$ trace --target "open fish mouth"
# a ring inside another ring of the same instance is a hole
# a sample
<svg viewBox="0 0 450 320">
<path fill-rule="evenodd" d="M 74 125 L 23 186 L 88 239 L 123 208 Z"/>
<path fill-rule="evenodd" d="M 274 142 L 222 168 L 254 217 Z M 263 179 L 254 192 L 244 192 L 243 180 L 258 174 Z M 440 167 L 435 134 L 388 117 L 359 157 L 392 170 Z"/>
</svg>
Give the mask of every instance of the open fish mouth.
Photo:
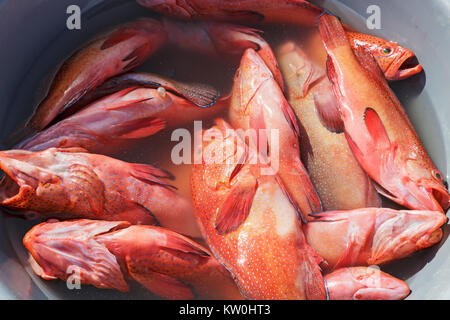
<svg viewBox="0 0 450 320">
<path fill-rule="evenodd" d="M 6 205 L 14 198 L 20 193 L 20 188 L 19 184 L 2 170 L 0 168 L 0 205 Z"/>
<path fill-rule="evenodd" d="M 446 189 L 438 188 L 432 188 L 430 192 L 431 195 L 435 200 L 442 208 L 444 212 L 450 207 L 450 196 Z"/>
<path fill-rule="evenodd" d="M 402 80 L 412 76 L 413 75 L 420 73 L 423 69 L 422 65 L 419 62 L 417 58 L 414 54 L 405 54 L 403 59 L 401 59 L 399 63 L 393 65 L 388 69 L 391 69 L 393 74 L 391 80 Z"/>
</svg>

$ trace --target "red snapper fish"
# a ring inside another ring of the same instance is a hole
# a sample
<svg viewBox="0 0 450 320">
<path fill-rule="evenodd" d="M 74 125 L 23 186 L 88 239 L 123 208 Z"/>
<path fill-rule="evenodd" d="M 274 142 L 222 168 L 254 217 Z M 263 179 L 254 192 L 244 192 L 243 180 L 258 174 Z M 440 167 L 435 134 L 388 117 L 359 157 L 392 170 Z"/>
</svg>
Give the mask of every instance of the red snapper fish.
<svg viewBox="0 0 450 320">
<path fill-rule="evenodd" d="M 316 214 L 315 219 L 304 226 L 304 230 L 308 244 L 312 246 L 317 253 L 327 261 L 327 269 L 331 270 L 343 267 L 377 265 L 386 263 L 403 258 L 417 251 L 431 246 L 437 243 L 442 239 L 443 233 L 441 226 L 448 220 L 442 212 L 434 211 L 397 210 L 385 208 L 364 208 L 346 211 L 332 211 Z"/>
<path fill-rule="evenodd" d="M 67 281 L 77 272 L 81 283 L 104 289 L 113 289 L 125 292 L 129 291 L 129 281 L 135 281 L 159 297 L 170 299 L 243 299 L 227 270 L 213 257 L 209 251 L 191 240 L 172 231 L 153 226 L 132 225 L 128 222 L 120 221 L 116 222 L 88 220 L 83 219 L 62 222 L 54 221 L 42 223 L 36 226 L 25 235 L 23 242 L 30 254 L 30 262 L 36 274 L 46 280 L 59 279 Z"/>
<path fill-rule="evenodd" d="M 317 112 L 321 104 L 337 104 L 330 84 L 324 69 L 312 62 L 310 58 L 303 52 L 301 48 L 292 42 L 284 43 L 279 49 L 277 55 L 286 86 L 286 91 L 288 100 L 300 122 L 300 127 L 304 128 L 300 141 L 301 158 L 318 193 L 325 211 L 336 210 L 345 210 L 369 207 L 377 207 L 381 206 L 381 200 L 373 184 L 370 179 L 358 163 L 352 153 L 344 134 L 332 132 L 323 125 Z"/>
<path fill-rule="evenodd" d="M 436 168 L 429 157 L 398 99 L 389 87 L 379 67 L 369 52 L 362 47 L 358 47 L 355 52 L 352 50 L 340 21 L 332 15 L 322 15 L 319 20 L 319 29 L 328 54 L 327 71 L 339 106 L 326 105 L 318 111 L 324 124 L 331 130 L 340 132 L 344 131 L 353 153 L 362 167 L 370 177 L 378 183 L 378 191 L 388 198 L 410 209 L 440 211 L 446 210 L 450 204 L 450 196 L 443 182 L 443 175 Z"/>
<path fill-rule="evenodd" d="M 165 15 L 186 20 L 211 20 L 250 24 L 261 23 L 269 23 L 298 25 L 312 27 L 316 26 L 317 18 L 326 11 L 306 0 L 282 0 L 278 1 L 268 0 L 186 0 L 182 1 L 166 0 L 136 0 L 142 5 Z M 354 32 L 347 28 L 347 36 L 353 49 L 361 45 L 371 52 L 380 66 L 388 80 L 402 80 L 420 72 L 424 69 L 417 61 L 414 53 L 394 42 L 389 41 L 371 35 Z"/>
<path fill-rule="evenodd" d="M 15 149 L 24 149 L 32 151 L 39 151 L 54 147 L 60 148 L 81 147 L 93 153 L 109 154 L 110 152 L 116 152 L 121 141 L 142 138 L 155 134 L 168 126 L 175 127 L 191 121 L 213 116 L 221 112 L 228 102 L 224 100 L 218 101 L 217 105 L 205 109 L 198 106 L 181 96 L 162 87 L 155 88 L 131 87 L 117 92 L 95 101 L 80 111 L 54 124 L 48 128 L 17 145 Z M 205 100 L 210 99 L 215 95 L 211 92 Z"/>
<path fill-rule="evenodd" d="M 191 185 L 195 213 L 203 228 L 206 240 L 214 255 L 232 274 L 243 296 L 250 299 L 326 299 L 327 295 L 319 264 L 323 260 L 307 245 L 301 226 L 301 222 L 296 211 L 275 175 L 261 175 L 261 165 L 256 162 L 258 156 L 224 120 L 219 120 L 216 126 L 204 132 L 201 144 L 197 146 L 196 152 L 203 155 L 201 163 L 192 165 Z"/>
<path fill-rule="evenodd" d="M 165 182 L 160 178 L 170 178 L 169 174 L 149 165 L 128 163 L 105 156 L 87 153 L 82 148 L 69 148 L 63 149 L 52 148 L 37 152 L 21 150 L 0 151 L 0 168 L 6 175 L 0 180 L 0 206 L 15 210 L 34 212 L 46 218 L 58 218 L 62 219 L 83 218 L 116 221 L 128 221 L 133 224 L 159 225 L 193 237 L 201 237 L 193 212 L 190 201 L 181 197 Z"/>
<path fill-rule="evenodd" d="M 267 143 L 268 154 L 271 154 L 271 165 L 273 166 L 273 158 L 278 157 L 278 168 L 274 168 L 284 185 L 289 196 L 297 211 L 305 218 L 311 213 L 322 211 L 321 203 L 305 168 L 300 159 L 299 141 L 300 131 L 298 121 L 291 107 L 286 100 L 273 75 L 264 62 L 253 49 L 247 49 L 242 58 L 240 66 L 235 77 L 230 106 L 230 122 L 236 128 L 254 131 L 258 141 L 252 141 L 259 148 L 263 148 L 262 144 Z M 274 132 L 278 132 L 278 139 L 268 139 Z"/>
<path fill-rule="evenodd" d="M 149 18 L 142 18 L 135 21 L 123 24 L 108 32 L 98 37 L 67 59 L 59 69 L 51 84 L 50 88 L 46 97 L 37 107 L 34 113 L 23 129 L 14 135 L 24 137 L 46 128 L 60 112 L 68 108 L 89 92 L 109 78 L 128 71 L 140 65 L 163 45 L 167 39 L 166 33 L 159 21 Z"/>
</svg>

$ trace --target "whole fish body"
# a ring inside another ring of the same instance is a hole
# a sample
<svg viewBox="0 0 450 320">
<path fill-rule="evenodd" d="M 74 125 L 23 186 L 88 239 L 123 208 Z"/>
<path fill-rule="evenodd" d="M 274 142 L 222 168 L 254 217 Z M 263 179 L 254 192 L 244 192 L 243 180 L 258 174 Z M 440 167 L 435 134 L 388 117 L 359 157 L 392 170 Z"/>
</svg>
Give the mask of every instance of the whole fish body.
<svg viewBox="0 0 450 320">
<path fill-rule="evenodd" d="M 121 25 L 94 40 L 67 59 L 59 69 L 54 78 L 48 93 L 44 100 L 38 105 L 34 113 L 21 132 L 17 132 L 16 136 L 27 136 L 43 129 L 62 111 L 75 103 L 87 93 L 111 77 L 128 71 L 140 65 L 166 42 L 168 36 L 159 21 L 149 18 L 143 18 Z"/>
<path fill-rule="evenodd" d="M 308 244 L 312 246 L 316 252 L 326 260 L 328 270 L 344 267 L 377 265 L 387 263 L 408 256 L 414 252 L 431 246 L 437 243 L 442 239 L 443 233 L 441 227 L 447 220 L 444 214 L 436 211 L 396 210 L 385 208 L 365 208 L 346 211 L 332 211 L 319 213 L 316 218 L 303 227 Z"/>
<path fill-rule="evenodd" d="M 398 99 L 389 87 L 374 59 L 366 49 L 359 47 L 354 54 L 341 24 L 335 16 L 323 15 L 319 20 L 319 29 L 329 56 L 327 70 L 338 104 L 338 108 L 327 105 L 319 111 L 322 121 L 327 127 L 337 131 L 344 131 L 353 154 L 367 174 L 379 184 L 378 189 L 383 195 L 396 202 L 411 209 L 441 211 L 446 210 L 450 204 L 450 196 L 443 182 L 443 175 L 437 170 L 429 157 Z"/>
<path fill-rule="evenodd" d="M 298 215 L 275 175 L 264 175 L 260 173 L 261 165 L 253 162 L 258 157 L 257 152 L 251 150 L 234 130 L 223 120 L 219 120 L 216 126 L 204 132 L 202 142 L 196 152 L 202 149 L 203 161 L 199 164 L 194 164 L 191 179 L 191 184 L 195 213 L 203 227 L 205 239 L 215 256 L 231 273 L 245 298 L 254 299 L 326 299 L 326 291 L 318 263 L 322 260 L 306 243 Z M 223 154 L 223 150 L 229 150 L 218 160 L 214 155 Z"/>
<path fill-rule="evenodd" d="M 160 0 L 136 0 L 142 5 L 165 15 L 187 20 L 215 20 L 247 24 L 264 23 L 289 24 L 312 27 L 316 26 L 317 18 L 326 11 L 306 0 L 283 0 L 279 1 L 267 0 L 188 0 L 181 1 Z M 353 48 L 363 46 L 374 56 L 388 80 L 401 80 L 416 74 L 423 70 L 422 66 L 416 62 L 414 53 L 407 49 L 395 43 L 375 36 L 353 32 L 348 28 L 347 35 Z"/>
<path fill-rule="evenodd" d="M 405 282 L 390 275 L 382 271 L 372 267 L 352 267 L 348 268 L 342 268 L 325 275 L 328 293 L 331 300 L 400 300 L 405 298 L 409 295 L 411 291 L 409 287 Z"/>
<path fill-rule="evenodd" d="M 15 210 L 35 212 L 46 218 L 58 218 L 62 219 L 83 218 L 118 221 L 123 220 L 135 224 L 159 225 L 193 237 L 201 237 L 193 212 L 190 201 L 180 196 L 165 182 L 160 179 L 170 177 L 167 173 L 149 165 L 128 163 L 105 156 L 87 153 L 82 148 L 69 148 L 63 149 L 52 148 L 37 152 L 21 150 L 0 151 L 0 167 L 6 174 L 0 182 L 0 206 Z"/>
<path fill-rule="evenodd" d="M 241 63 L 234 82 L 229 115 L 231 124 L 236 128 L 247 130 L 253 130 L 258 137 L 258 142 L 253 142 L 261 149 L 261 141 L 267 141 L 268 147 L 268 153 L 274 161 L 273 157 L 277 157 L 278 168 L 274 168 L 284 185 L 297 211 L 305 218 L 311 213 L 323 211 L 320 200 L 317 194 L 305 168 L 300 159 L 299 140 L 300 133 L 297 119 L 291 107 L 286 100 L 271 72 L 260 57 L 251 49 L 247 49 L 242 58 Z M 278 141 L 268 138 L 278 131 Z"/>
<path fill-rule="evenodd" d="M 378 207 L 382 204 L 377 192 L 370 179 L 357 162 L 350 149 L 344 134 L 330 131 L 322 124 L 318 115 L 316 104 L 325 103 L 337 103 L 330 84 L 323 69 L 312 62 L 306 55 L 301 48 L 292 42 L 288 42 L 280 47 L 277 53 L 279 64 L 285 81 L 288 100 L 300 122 L 300 127 L 305 128 L 301 138 L 301 146 L 302 160 L 316 189 L 325 211 L 338 210 L 345 210 L 368 207 Z"/>
<path fill-rule="evenodd" d="M 92 285 L 102 289 L 113 289 L 125 292 L 129 291 L 129 280 L 136 281 L 157 296 L 169 299 L 243 299 L 228 272 L 211 254 L 208 250 L 185 237 L 169 230 L 153 226 L 132 225 L 128 222 L 99 221 L 82 219 L 62 222 L 54 221 L 38 224 L 25 235 L 23 242 L 30 254 L 31 263 L 36 274 L 47 280 L 56 279 L 66 280 L 75 272 L 79 273 L 81 283 Z"/>
<path fill-rule="evenodd" d="M 116 153 L 119 148 L 120 142 L 125 140 L 143 138 L 154 134 L 168 126 L 175 127 L 191 121 L 213 116 L 222 111 L 229 103 L 225 100 L 220 100 L 215 106 L 205 109 L 197 106 L 183 97 L 163 89 L 158 89 L 138 87 L 131 87 L 112 94 L 94 102 L 80 111 L 56 123 L 50 127 L 17 145 L 15 149 L 24 149 L 34 151 L 40 151 L 54 147 L 60 148 L 81 147 L 91 152 L 103 154 Z"/>
</svg>

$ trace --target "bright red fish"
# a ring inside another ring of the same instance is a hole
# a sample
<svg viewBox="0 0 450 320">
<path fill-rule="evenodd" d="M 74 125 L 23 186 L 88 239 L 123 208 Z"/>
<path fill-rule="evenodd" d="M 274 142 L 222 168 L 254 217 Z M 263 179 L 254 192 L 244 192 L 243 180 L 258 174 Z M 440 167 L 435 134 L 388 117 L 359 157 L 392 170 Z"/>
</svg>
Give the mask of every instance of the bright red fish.
<svg viewBox="0 0 450 320">
<path fill-rule="evenodd" d="M 78 101 L 84 95 L 111 77 L 128 71 L 138 66 L 142 63 L 166 42 L 166 33 L 159 21 L 147 17 L 122 25 L 94 40 L 73 55 L 60 67 L 53 80 L 47 96 L 39 105 L 23 130 L 15 136 L 27 136 L 43 129 L 62 111 Z"/>
<path fill-rule="evenodd" d="M 232 274 L 244 297 L 251 299 L 326 299 L 326 290 L 318 263 L 323 260 L 306 244 L 299 217 L 275 175 L 263 175 L 258 159 L 257 151 L 253 151 L 224 120 L 220 120 L 215 127 L 203 132 L 202 144 L 196 147 L 196 153 L 202 153 L 203 161 L 199 164 L 194 164 L 191 179 L 191 185 L 195 212 L 202 225 L 207 242 L 215 256 Z"/>
<path fill-rule="evenodd" d="M 193 237 L 201 237 L 193 212 L 190 201 L 177 195 L 168 184 L 160 179 L 170 177 L 167 173 L 149 165 L 128 163 L 101 155 L 86 153 L 84 149 L 78 148 L 57 149 L 53 148 L 38 152 L 20 150 L 0 151 L 0 168 L 7 174 L 0 180 L 0 206 L 12 209 L 35 212 L 45 217 L 53 217 L 62 219 L 75 218 L 83 218 L 118 221 L 124 220 L 134 224 L 142 224 L 159 225 Z"/>
<path fill-rule="evenodd" d="M 411 209 L 441 211 L 446 210 L 450 204 L 450 196 L 443 182 L 443 175 L 436 168 L 427 154 L 419 138 L 400 103 L 388 85 L 374 59 L 367 50 L 361 47 L 356 49 L 356 55 L 352 50 L 340 21 L 332 15 L 323 15 L 319 20 L 319 29 L 329 56 L 327 64 L 328 76 L 333 86 L 333 90 L 338 101 L 338 107 L 319 110 L 323 122 L 332 130 L 345 133 L 351 149 L 356 158 L 368 175 L 380 185 L 379 192 L 394 201 Z"/>
<path fill-rule="evenodd" d="M 175 127 L 193 121 L 213 116 L 222 111 L 229 103 L 225 100 L 220 100 L 215 106 L 205 109 L 197 106 L 183 97 L 168 91 L 162 87 L 158 89 L 132 87 L 113 94 L 96 101 L 82 110 L 55 124 L 43 131 L 19 144 L 14 148 L 38 151 L 53 147 L 63 148 L 74 147 L 81 147 L 93 153 L 107 154 L 116 153 L 121 141 L 146 137 L 156 133 L 168 126 Z"/>
<path fill-rule="evenodd" d="M 409 295 L 411 291 L 408 285 L 403 281 L 393 277 L 377 269 L 369 267 L 353 267 L 339 269 L 325 276 L 329 296 L 331 300 L 400 300 L 405 298 Z"/>
<path fill-rule="evenodd" d="M 241 128 L 245 130 L 253 130 L 253 141 L 260 149 L 264 148 L 263 144 L 267 144 L 272 166 L 281 179 L 289 196 L 297 211 L 305 217 L 312 213 L 322 211 L 321 203 L 305 168 L 300 159 L 299 140 L 300 132 L 297 118 L 291 107 L 286 100 L 271 72 L 254 50 L 248 48 L 242 58 L 240 66 L 234 81 L 230 110 L 230 121 L 235 128 Z M 271 136 L 277 132 L 278 136 L 274 141 Z M 276 169 L 274 158 L 278 163 Z"/>
<path fill-rule="evenodd" d="M 377 207 L 381 206 L 381 200 L 371 180 L 358 163 L 352 153 L 344 134 L 338 134 L 327 129 L 322 123 L 318 114 L 318 105 L 332 103 L 337 104 L 331 86 L 323 68 L 315 64 L 302 50 L 298 45 L 288 42 L 280 47 L 277 55 L 286 85 L 287 98 L 300 122 L 300 127 L 304 128 L 300 141 L 301 158 L 318 193 L 325 211 L 336 210 L 345 210 L 369 207 Z"/>
<path fill-rule="evenodd" d="M 133 226 L 126 222 L 116 222 L 85 220 L 73 220 L 62 222 L 48 222 L 37 225 L 24 236 L 23 243 L 31 255 L 30 261 L 36 274 L 47 280 L 60 279 L 66 281 L 76 273 L 81 283 L 95 286 L 102 289 L 115 289 L 124 292 L 129 291 L 128 281 L 132 280 L 137 282 L 156 295 L 168 299 L 243 299 L 227 270 L 206 249 L 187 238 L 169 230 L 152 226 Z"/>
<path fill-rule="evenodd" d="M 312 246 L 318 254 L 326 260 L 328 269 L 354 266 L 375 265 L 381 264 L 405 257 L 417 251 L 431 246 L 442 240 L 443 232 L 440 227 L 448 220 L 445 215 L 437 211 L 394 210 L 386 208 L 365 208 L 347 211 L 332 211 L 316 214 L 315 219 L 304 226 L 304 230 L 308 244 Z"/>
<path fill-rule="evenodd" d="M 281 0 L 277 1 L 269 0 L 188 0 L 181 1 L 165 0 L 136 0 L 139 4 L 168 16 L 189 20 L 210 20 L 236 22 L 248 24 L 263 23 L 289 24 L 307 26 L 311 27 L 316 26 L 317 19 L 325 10 L 305 0 Z M 413 52 L 390 41 L 370 35 L 347 31 L 347 35 L 353 48 L 362 46 L 369 50 L 380 66 L 388 80 L 401 80 L 421 72 L 423 68 L 418 62 Z"/>
</svg>

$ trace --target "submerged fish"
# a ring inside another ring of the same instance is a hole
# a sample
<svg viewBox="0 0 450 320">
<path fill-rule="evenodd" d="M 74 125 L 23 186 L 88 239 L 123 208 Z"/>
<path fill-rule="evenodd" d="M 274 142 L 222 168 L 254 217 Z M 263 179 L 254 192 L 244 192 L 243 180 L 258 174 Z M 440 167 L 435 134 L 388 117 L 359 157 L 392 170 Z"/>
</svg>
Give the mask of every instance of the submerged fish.
<svg viewBox="0 0 450 320">
<path fill-rule="evenodd" d="M 25 235 L 23 242 L 30 254 L 30 262 L 36 274 L 47 280 L 58 279 L 67 280 L 77 274 L 81 283 L 92 285 L 102 289 L 115 289 L 124 292 L 129 291 L 129 280 L 136 281 L 157 296 L 169 299 L 243 299 L 228 272 L 206 249 L 187 238 L 169 230 L 152 226 L 133 226 L 123 221 L 117 222 L 86 220 L 73 220 L 62 222 L 48 222 L 37 225 Z"/>
<path fill-rule="evenodd" d="M 394 210 L 386 208 L 365 208 L 347 211 L 330 211 L 317 214 L 315 219 L 304 226 L 304 230 L 308 244 L 312 246 L 318 254 L 326 260 L 328 269 L 332 269 L 357 265 L 361 266 L 368 265 L 376 265 L 385 263 L 408 256 L 414 252 L 431 246 L 442 240 L 443 232 L 440 227 L 446 222 L 446 216 L 442 213 L 435 211 Z"/>
<path fill-rule="evenodd" d="M 169 41 L 177 47 L 205 54 L 215 55 L 220 57 L 233 56 L 241 56 L 245 50 L 249 48 L 254 49 L 273 74 L 280 87 L 283 88 L 283 82 L 281 74 L 279 70 L 277 61 L 272 50 L 268 44 L 260 35 L 262 31 L 252 28 L 231 24 L 212 22 L 206 22 L 188 23 L 163 19 L 162 22 L 166 30 L 169 37 Z"/>
<path fill-rule="evenodd" d="M 80 111 L 57 123 L 19 144 L 14 148 L 38 151 L 53 147 L 63 148 L 74 147 L 81 147 L 91 152 L 105 154 L 116 153 L 121 141 L 146 137 L 156 133 L 168 126 L 173 127 L 193 121 L 213 116 L 222 111 L 228 104 L 227 100 L 220 100 L 215 106 L 205 109 L 198 107 L 183 97 L 168 91 L 162 87 L 156 89 L 137 87 L 131 87 L 105 97 L 94 102 Z"/>
<path fill-rule="evenodd" d="M 327 289 L 331 300 L 400 300 L 405 298 L 409 295 L 411 291 L 408 285 L 403 281 L 393 277 L 375 268 L 369 267 L 352 267 L 339 269 L 326 275 L 325 278 L 327 285 Z"/>
<path fill-rule="evenodd" d="M 78 101 L 68 109 L 60 113 L 60 115 L 53 120 L 53 124 L 60 121 L 81 110 L 85 107 L 102 98 L 128 88 L 134 87 L 160 89 L 164 91 L 168 91 L 191 102 L 199 107 L 210 107 L 214 105 L 220 97 L 220 93 L 214 88 L 208 85 L 196 83 L 184 83 L 158 75 L 149 73 L 143 73 L 131 72 L 114 77 L 105 82 L 85 95 Z"/>
<path fill-rule="evenodd" d="M 300 127 L 304 129 L 300 138 L 301 143 L 300 147 L 302 159 L 320 198 L 325 211 L 336 210 L 344 210 L 368 207 L 378 207 L 382 204 L 377 192 L 370 179 L 360 166 L 354 157 L 349 147 L 344 134 L 329 131 L 321 122 L 317 112 L 318 104 L 337 103 L 330 84 L 323 69 L 312 62 L 299 47 L 292 42 L 288 42 L 280 47 L 277 55 L 282 73 L 285 81 L 288 100 L 300 122 Z"/>
<path fill-rule="evenodd" d="M 188 0 L 181 1 L 165 0 L 136 0 L 139 4 L 168 16 L 189 20 L 214 20 L 245 23 L 245 24 L 266 23 L 288 24 L 312 27 L 316 25 L 317 18 L 326 11 L 306 0 L 282 0 L 278 1 L 268 0 Z M 370 51 L 377 61 L 388 80 L 401 80 L 421 72 L 423 68 L 418 62 L 413 52 L 393 42 L 370 35 L 353 32 L 348 28 L 347 35 L 351 45 L 354 49 L 359 46 L 363 46 Z"/>
<path fill-rule="evenodd" d="M 386 197 L 411 209 L 441 211 L 446 210 L 450 204 L 450 196 L 443 182 L 443 175 L 437 170 L 429 157 L 398 99 L 389 87 L 379 67 L 369 52 L 362 47 L 358 47 L 355 52 L 352 50 L 340 21 L 332 15 L 323 15 L 319 20 L 319 29 L 329 56 L 327 64 L 328 75 L 338 102 L 338 107 L 323 104 L 318 111 L 322 121 L 329 129 L 340 132 L 344 131 L 353 153 L 360 164 L 369 176 L 378 183 L 377 189 Z"/>
<path fill-rule="evenodd" d="M 39 104 L 34 113 L 23 129 L 15 134 L 16 137 L 26 137 L 47 127 L 54 118 L 62 111 L 68 108 L 89 92 L 109 78 L 128 71 L 140 65 L 150 56 L 164 44 L 167 39 L 166 34 L 160 22 L 149 18 L 144 18 L 118 26 L 113 30 L 97 38 L 71 56 L 59 69 L 54 78 L 48 93 L 44 100 Z"/>
<path fill-rule="evenodd" d="M 84 149 L 78 148 L 57 149 L 53 148 L 38 152 L 20 150 L 0 151 L 0 168 L 7 174 L 0 180 L 0 206 L 15 210 L 35 212 L 44 217 L 52 217 L 64 219 L 73 218 L 84 218 L 119 221 L 123 220 L 135 224 L 159 225 L 181 233 L 195 237 L 201 237 L 193 212 L 190 201 L 177 195 L 168 184 L 160 179 L 170 177 L 167 173 L 149 165 L 128 163 L 101 155 L 86 153 Z"/>
<path fill-rule="evenodd" d="M 286 100 L 271 72 L 260 57 L 251 49 L 247 49 L 242 58 L 240 66 L 234 81 L 230 110 L 230 121 L 234 127 L 246 130 L 251 129 L 255 134 L 252 141 L 260 148 L 264 148 L 263 144 L 267 143 L 267 148 L 273 165 L 275 157 L 279 168 L 274 168 L 284 185 L 289 196 L 297 211 L 305 217 L 311 213 L 323 211 L 320 200 L 300 159 L 299 140 L 300 132 L 298 121 L 291 107 Z M 268 137 L 276 132 L 279 138 L 274 141 Z"/>
<path fill-rule="evenodd" d="M 252 150 L 224 120 L 219 120 L 216 126 L 202 133 L 202 144 L 197 146 L 196 152 L 203 155 L 201 163 L 194 164 L 191 179 L 191 184 L 195 213 L 202 224 L 206 240 L 215 256 L 232 274 L 244 297 L 251 299 L 327 299 L 325 285 L 318 265 L 322 260 L 306 242 L 301 226 L 301 222 L 296 212 L 276 175 L 263 175 L 260 164 L 254 162 L 258 156 L 257 151 Z"/>
</svg>

